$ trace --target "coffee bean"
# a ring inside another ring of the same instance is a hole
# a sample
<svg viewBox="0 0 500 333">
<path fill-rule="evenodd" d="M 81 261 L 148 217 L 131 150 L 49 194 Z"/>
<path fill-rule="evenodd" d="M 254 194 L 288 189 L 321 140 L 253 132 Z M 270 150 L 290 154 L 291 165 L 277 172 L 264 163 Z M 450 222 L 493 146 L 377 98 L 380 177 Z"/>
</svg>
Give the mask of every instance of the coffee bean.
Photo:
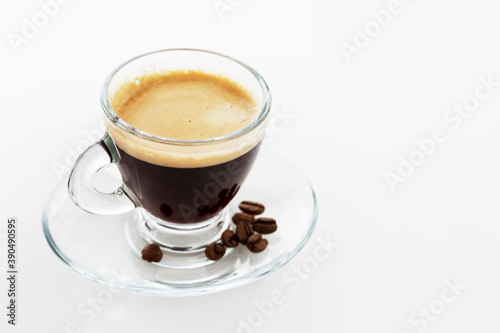
<svg viewBox="0 0 500 333">
<path fill-rule="evenodd" d="M 253 223 L 254 221 L 254 216 L 246 213 L 237 213 L 232 217 L 232 221 L 236 224 L 241 221 L 249 223 Z"/>
<path fill-rule="evenodd" d="M 227 247 L 231 247 L 229 248 L 235 247 L 238 245 L 238 241 L 237 241 L 234 233 L 230 230 L 226 230 L 222 233 L 221 238 L 221 240 L 224 246 L 225 245 Z"/>
<path fill-rule="evenodd" d="M 151 263 L 152 262 L 157 262 L 161 261 L 163 254 L 160 248 L 157 244 L 147 244 L 143 249 L 141 255 L 142 253 L 142 259 Z"/>
<path fill-rule="evenodd" d="M 224 255 L 226 251 L 225 247 L 222 245 L 214 242 L 206 247 L 205 252 L 206 257 L 210 260 L 216 261 L 217 260 L 221 259 Z"/>
<path fill-rule="evenodd" d="M 254 221 L 253 226 L 254 230 L 262 234 L 270 234 L 276 231 L 277 227 L 276 220 L 275 220 L 271 218 L 258 218 L 258 219 Z"/>
<path fill-rule="evenodd" d="M 254 234 L 254 231 L 251 224 L 246 222 L 238 222 L 236 231 L 236 235 L 239 242 L 245 245 L 249 237 Z"/>
<path fill-rule="evenodd" d="M 259 203 L 250 201 L 244 201 L 240 203 L 239 208 L 244 212 L 253 215 L 257 215 L 262 214 L 265 210 L 265 206 Z"/>
<path fill-rule="evenodd" d="M 268 244 L 268 240 L 264 239 L 263 239 L 261 234 L 255 234 L 251 236 L 250 236 L 247 241 L 247 248 L 253 253 L 259 253 L 263 251 L 267 248 Z"/>
</svg>

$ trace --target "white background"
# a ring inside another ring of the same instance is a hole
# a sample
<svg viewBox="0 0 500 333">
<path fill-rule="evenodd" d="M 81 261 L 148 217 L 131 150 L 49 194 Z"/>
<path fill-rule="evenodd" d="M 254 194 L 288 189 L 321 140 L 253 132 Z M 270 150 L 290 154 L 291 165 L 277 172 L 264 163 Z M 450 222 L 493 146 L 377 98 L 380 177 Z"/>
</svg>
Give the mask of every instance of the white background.
<svg viewBox="0 0 500 333">
<path fill-rule="evenodd" d="M 19 45 L 17 53 L 8 38 L 22 33 L 23 17 L 31 21 L 41 8 L 37 0 L 2 1 L 0 8 L 0 106 L 1 118 L 0 233 L 5 233 L 7 216 L 19 217 L 19 274 L 18 327 L 7 327 L 4 308 L 1 312 L 0 332 L 139 332 L 158 330 L 169 332 L 237 332 L 240 320 L 253 323 L 252 332 L 454 332 L 499 332 L 500 300 L 500 233 L 498 202 L 500 198 L 499 120 L 500 86 L 457 126 L 443 118 L 454 104 L 472 100 L 481 76 L 500 82 L 500 7 L 495 0 L 402 0 L 398 13 L 348 60 L 341 51 L 342 42 L 354 45 L 357 29 L 374 28 L 371 12 L 388 8 L 389 0 L 296 1 L 220 0 L 232 8 L 219 15 L 212 0 L 180 1 L 150 0 L 68 1 L 38 32 Z M 62 164 L 100 121 L 99 91 L 105 77 L 116 66 L 131 57 L 148 51 L 176 47 L 202 48 L 228 54 L 253 66 L 266 78 L 273 92 L 275 110 L 285 110 L 294 116 L 266 148 L 286 157 L 309 177 L 318 194 L 320 211 L 317 229 L 305 249 L 286 266 L 252 284 L 224 292 L 196 297 L 170 299 L 119 293 L 90 320 L 77 314 L 77 308 L 99 295 L 104 288 L 66 267 L 50 250 L 41 231 L 42 205 L 59 178 L 53 166 Z M 444 130 L 446 137 L 393 192 L 383 174 L 397 171 L 401 159 L 419 155 L 415 141 L 428 139 L 436 128 Z M 339 246 L 317 266 L 308 265 L 315 261 L 314 250 L 329 238 Z M 273 290 L 281 290 L 286 300 L 264 316 L 255 303 L 267 303 Z M 5 278 L 0 279 L 0 304 L 7 302 Z M 453 292 L 446 285 L 457 283 L 467 289 Z M 1 240 L 1 259 L 5 271 L 5 239 Z M 427 319 L 418 313 L 430 307 Z M 297 273 L 305 264 L 309 274 Z M 292 276 L 297 283 L 286 282 Z"/>
</svg>

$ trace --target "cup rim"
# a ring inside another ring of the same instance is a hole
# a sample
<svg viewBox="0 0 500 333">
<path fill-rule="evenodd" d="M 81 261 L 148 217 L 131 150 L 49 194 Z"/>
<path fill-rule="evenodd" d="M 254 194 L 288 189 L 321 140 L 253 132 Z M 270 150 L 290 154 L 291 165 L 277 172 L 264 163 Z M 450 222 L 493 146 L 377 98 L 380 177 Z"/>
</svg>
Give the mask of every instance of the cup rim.
<svg viewBox="0 0 500 333">
<path fill-rule="evenodd" d="M 186 145 L 194 145 L 207 144 L 226 141 L 238 138 L 250 132 L 259 127 L 267 117 L 270 110 L 272 99 L 268 85 L 259 73 L 251 67 L 240 61 L 226 55 L 211 51 L 199 49 L 185 48 L 174 48 L 170 49 L 163 49 L 142 54 L 132 58 L 115 68 L 107 77 L 101 91 L 101 106 L 107 118 L 115 125 L 128 133 L 146 140 L 151 141 L 169 144 Z M 184 51 L 206 53 L 218 56 L 223 57 L 241 66 L 251 73 L 258 82 L 262 90 L 263 96 L 263 105 L 257 117 L 250 123 L 237 131 L 219 137 L 197 140 L 186 140 L 163 137 L 151 134 L 136 128 L 126 122 L 116 114 L 111 105 L 109 95 L 109 86 L 116 74 L 123 68 L 134 61 L 150 55 L 160 53 L 171 52 L 174 51 Z"/>
</svg>

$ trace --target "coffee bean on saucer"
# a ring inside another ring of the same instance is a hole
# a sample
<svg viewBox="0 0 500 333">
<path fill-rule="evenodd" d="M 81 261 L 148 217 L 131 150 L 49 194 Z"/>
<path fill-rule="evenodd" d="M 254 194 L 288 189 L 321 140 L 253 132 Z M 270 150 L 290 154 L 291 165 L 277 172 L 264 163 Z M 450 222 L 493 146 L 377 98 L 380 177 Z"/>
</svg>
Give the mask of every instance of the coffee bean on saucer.
<svg viewBox="0 0 500 333">
<path fill-rule="evenodd" d="M 257 215 L 262 214 L 265 210 L 265 206 L 259 203 L 250 201 L 244 201 L 240 203 L 239 208 L 244 212 L 253 215 Z"/>
<path fill-rule="evenodd" d="M 277 225 L 276 220 L 275 220 L 271 218 L 258 218 L 258 219 L 254 221 L 253 226 L 254 230 L 259 233 L 264 234 L 269 234 L 274 233 L 277 229 Z"/>
<path fill-rule="evenodd" d="M 249 223 L 253 223 L 254 221 L 254 215 L 252 215 L 245 213 L 237 213 L 232 217 L 232 221 L 236 224 L 241 221 Z"/>
<path fill-rule="evenodd" d="M 147 244 L 143 249 L 141 255 L 142 253 L 142 259 L 151 263 L 152 262 L 157 262 L 161 261 L 163 254 L 160 248 L 157 244 Z"/>
<path fill-rule="evenodd" d="M 263 251 L 267 248 L 268 244 L 268 240 L 264 239 L 263 239 L 261 234 L 255 234 L 251 236 L 250 236 L 247 241 L 247 248 L 253 253 L 259 253 Z"/>
<path fill-rule="evenodd" d="M 214 242 L 206 247 L 205 252 L 206 257 L 211 260 L 216 261 L 220 259 L 225 255 L 226 249 L 222 244 L 219 244 Z"/>
<path fill-rule="evenodd" d="M 223 232 L 221 238 L 223 245 L 230 248 L 235 247 L 238 245 L 238 241 L 236 239 L 235 235 L 232 231 L 228 229 Z"/>
<path fill-rule="evenodd" d="M 239 242 L 245 245 L 249 237 L 254 234 L 254 231 L 251 224 L 246 222 L 238 222 L 236 231 L 236 235 Z"/>
</svg>

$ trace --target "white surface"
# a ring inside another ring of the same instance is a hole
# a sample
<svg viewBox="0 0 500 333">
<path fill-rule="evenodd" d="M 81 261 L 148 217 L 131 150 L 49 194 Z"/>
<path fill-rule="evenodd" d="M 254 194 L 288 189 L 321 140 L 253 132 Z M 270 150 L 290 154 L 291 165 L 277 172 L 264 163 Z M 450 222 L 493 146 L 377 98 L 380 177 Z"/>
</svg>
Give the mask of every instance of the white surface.
<svg viewBox="0 0 500 333">
<path fill-rule="evenodd" d="M 70 1 L 15 54 L 8 40 L 8 32 L 20 33 L 24 17 L 30 18 L 41 9 L 37 1 L 3 1 L 0 6 L 1 37 L 0 88 L 1 132 L 0 233 L 5 232 L 7 216 L 19 217 L 19 307 L 17 327 L 8 327 L 2 310 L 1 332 L 139 332 L 156 329 L 171 332 L 237 332 L 242 319 L 259 326 L 239 332 L 419 332 L 499 332 L 500 291 L 498 201 L 500 197 L 499 119 L 500 87 L 455 129 L 443 119 L 447 109 L 473 95 L 481 75 L 500 81 L 499 2 L 491 0 L 401 0 L 403 9 L 349 64 L 339 48 L 342 42 L 352 43 L 357 28 L 370 24 L 372 11 L 387 8 L 389 1 L 308 1 L 220 0 L 235 5 L 220 18 L 211 1 Z M 43 203 L 57 179 L 53 165 L 72 158 L 70 152 L 84 145 L 85 132 L 94 129 L 100 122 L 99 90 L 106 75 L 118 64 L 142 52 L 171 47 L 203 48 L 225 53 L 252 65 L 266 78 L 273 92 L 275 111 L 286 111 L 296 117 L 278 121 L 274 137 L 266 148 L 282 153 L 308 176 L 317 190 L 320 208 L 319 225 L 309 244 L 293 261 L 275 273 L 248 286 L 206 296 L 179 299 L 155 298 L 123 293 L 113 295 L 104 306 L 90 307 L 87 302 L 110 295 L 103 287 L 75 273 L 54 256 L 44 240 L 40 219 Z M 397 170 L 399 154 L 406 157 L 416 149 L 414 141 L 428 138 L 436 127 L 442 129 L 448 138 L 392 193 L 383 173 Z M 329 239 L 340 245 L 330 253 L 315 250 Z M 415 312 L 430 305 L 438 314 L 426 320 Z M 467 290 L 452 292 L 447 285 L 456 278 Z M 260 310 L 255 302 L 267 305 L 281 293 L 280 304 Z M 1 305 L 6 303 L 6 279 L 0 279 Z M 5 272 L 5 240 L 0 255 Z M 296 269 L 304 266 L 310 271 L 307 275 Z"/>
</svg>

